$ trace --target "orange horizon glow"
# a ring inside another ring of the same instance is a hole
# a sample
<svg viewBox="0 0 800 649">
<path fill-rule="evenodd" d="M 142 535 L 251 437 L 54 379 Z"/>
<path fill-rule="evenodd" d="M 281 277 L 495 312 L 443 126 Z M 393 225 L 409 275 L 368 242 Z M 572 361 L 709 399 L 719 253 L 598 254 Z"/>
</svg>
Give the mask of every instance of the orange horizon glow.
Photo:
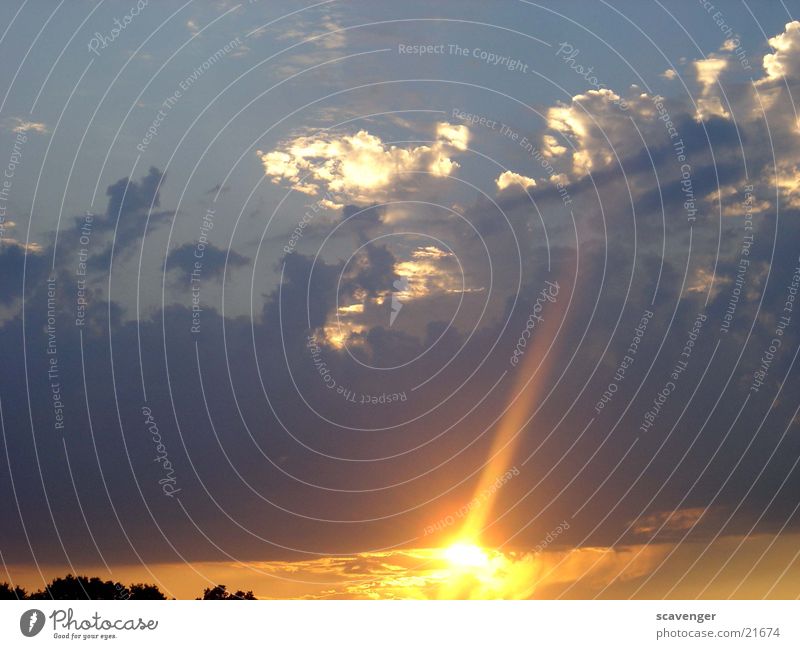
<svg viewBox="0 0 800 649">
<path fill-rule="evenodd" d="M 503 552 L 460 540 L 444 548 L 409 549 L 283 561 L 157 563 L 115 566 L 111 572 L 103 566 L 33 565 L 6 565 L 0 579 L 22 586 L 30 592 L 43 587 L 42 580 L 77 573 L 128 583 L 155 582 L 167 596 L 191 600 L 201 595 L 204 588 L 214 584 L 226 584 L 229 589 L 253 590 L 260 599 L 445 599 L 561 599 L 629 599 L 660 599 L 669 591 L 668 599 L 794 599 L 800 574 L 800 562 L 795 560 L 800 541 L 800 533 L 779 536 L 769 535 L 733 536 L 720 538 L 709 547 L 705 543 L 645 544 L 613 548 L 593 547 L 549 549 L 539 553 L 520 551 Z M 642 590 L 638 589 L 657 567 L 661 570 Z M 705 552 L 702 564 L 691 565 L 701 552 Z"/>
</svg>

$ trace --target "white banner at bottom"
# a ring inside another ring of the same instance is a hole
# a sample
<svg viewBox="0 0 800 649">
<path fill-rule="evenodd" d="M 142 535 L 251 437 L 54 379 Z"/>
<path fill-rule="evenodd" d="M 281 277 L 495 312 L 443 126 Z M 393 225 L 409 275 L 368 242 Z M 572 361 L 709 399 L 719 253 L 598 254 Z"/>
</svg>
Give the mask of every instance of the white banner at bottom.
<svg viewBox="0 0 800 649">
<path fill-rule="evenodd" d="M 0 645 L 4 647 L 82 646 L 145 647 L 226 646 L 238 642 L 268 647 L 366 647 L 397 648 L 422 647 L 535 647 L 546 646 L 629 647 L 799 647 L 800 603 L 796 601 L 680 601 L 215 601 L 122 602 L 106 601 L 28 601 L 7 601 L 0 605 Z"/>
</svg>

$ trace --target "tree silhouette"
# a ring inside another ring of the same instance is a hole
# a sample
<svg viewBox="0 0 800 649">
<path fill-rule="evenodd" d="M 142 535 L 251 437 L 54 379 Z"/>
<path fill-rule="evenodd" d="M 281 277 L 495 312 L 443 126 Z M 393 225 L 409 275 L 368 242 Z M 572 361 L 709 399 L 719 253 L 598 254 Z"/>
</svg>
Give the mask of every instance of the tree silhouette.
<svg viewBox="0 0 800 649">
<path fill-rule="evenodd" d="M 141 584 L 133 584 L 128 588 L 119 582 L 105 581 L 98 577 L 74 576 L 69 573 L 66 577 L 53 579 L 44 589 L 31 594 L 29 599 L 40 600 L 52 599 L 57 600 L 79 600 L 83 599 L 102 600 L 137 599 L 166 599 L 155 585 Z"/>
<path fill-rule="evenodd" d="M 98 600 L 166 600 L 167 598 L 155 584 L 133 583 L 126 587 L 122 583 L 103 579 L 98 577 L 76 576 L 68 574 L 64 577 L 56 577 L 42 589 L 30 594 L 23 588 L 4 582 L 0 583 L 0 600 L 20 599 L 43 600 L 83 600 L 87 599 Z M 238 590 L 232 593 L 228 591 L 226 585 L 223 584 L 204 589 L 202 600 L 255 600 L 256 598 L 251 590 L 246 591 Z"/>
<path fill-rule="evenodd" d="M 0 585 L 0 600 L 26 599 L 27 595 L 26 590 L 17 586 L 12 587 L 8 582 L 2 582 Z"/>
<path fill-rule="evenodd" d="M 151 584 L 137 583 L 139 584 L 131 584 L 127 589 L 129 596 L 125 599 L 138 600 L 166 600 L 166 596 L 155 585 Z"/>
<path fill-rule="evenodd" d="M 45 588 L 32 594 L 30 599 L 41 600 L 47 599 L 62 600 L 93 599 L 115 599 L 118 592 L 113 582 L 105 582 L 98 577 L 74 576 L 69 573 L 66 577 L 53 579 Z"/>
<path fill-rule="evenodd" d="M 202 599 L 205 600 L 254 600 L 256 599 L 252 591 L 245 592 L 238 589 L 235 593 L 229 593 L 227 590 L 225 585 L 218 585 L 212 588 L 205 588 Z"/>
</svg>

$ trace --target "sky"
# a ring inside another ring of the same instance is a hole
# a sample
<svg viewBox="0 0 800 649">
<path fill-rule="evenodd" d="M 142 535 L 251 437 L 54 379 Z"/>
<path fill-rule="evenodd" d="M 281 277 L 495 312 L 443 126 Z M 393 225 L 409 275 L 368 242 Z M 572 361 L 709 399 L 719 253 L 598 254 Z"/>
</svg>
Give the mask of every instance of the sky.
<svg viewBox="0 0 800 649">
<path fill-rule="evenodd" d="M 794 98 L 800 79 L 800 9 L 797 2 L 532 2 L 246 1 L 13 1 L 0 4 L 0 435 L 0 579 L 35 589 L 68 572 L 155 583 L 172 597 L 194 597 L 210 584 L 225 583 L 266 598 L 528 598 L 797 597 L 800 489 L 797 370 L 800 272 L 800 123 Z"/>
</svg>

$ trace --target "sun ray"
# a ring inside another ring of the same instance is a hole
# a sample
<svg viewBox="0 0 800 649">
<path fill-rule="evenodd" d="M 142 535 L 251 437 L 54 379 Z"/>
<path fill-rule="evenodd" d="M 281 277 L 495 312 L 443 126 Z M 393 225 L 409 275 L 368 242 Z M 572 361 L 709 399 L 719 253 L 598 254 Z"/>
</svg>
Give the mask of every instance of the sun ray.
<svg viewBox="0 0 800 649">
<path fill-rule="evenodd" d="M 530 338 L 522 362 L 513 370 L 518 373 L 511 393 L 511 402 L 498 425 L 487 461 L 475 489 L 476 496 L 484 495 L 487 499 L 484 506 L 472 509 L 469 513 L 459 536 L 477 542 L 492 510 L 498 491 L 490 488 L 497 478 L 509 470 L 524 427 L 530 419 L 537 403 L 548 385 L 549 370 L 556 355 L 551 347 L 556 342 L 555 337 L 568 299 L 564 295 L 547 304 L 548 310 L 542 317 Z"/>
</svg>

